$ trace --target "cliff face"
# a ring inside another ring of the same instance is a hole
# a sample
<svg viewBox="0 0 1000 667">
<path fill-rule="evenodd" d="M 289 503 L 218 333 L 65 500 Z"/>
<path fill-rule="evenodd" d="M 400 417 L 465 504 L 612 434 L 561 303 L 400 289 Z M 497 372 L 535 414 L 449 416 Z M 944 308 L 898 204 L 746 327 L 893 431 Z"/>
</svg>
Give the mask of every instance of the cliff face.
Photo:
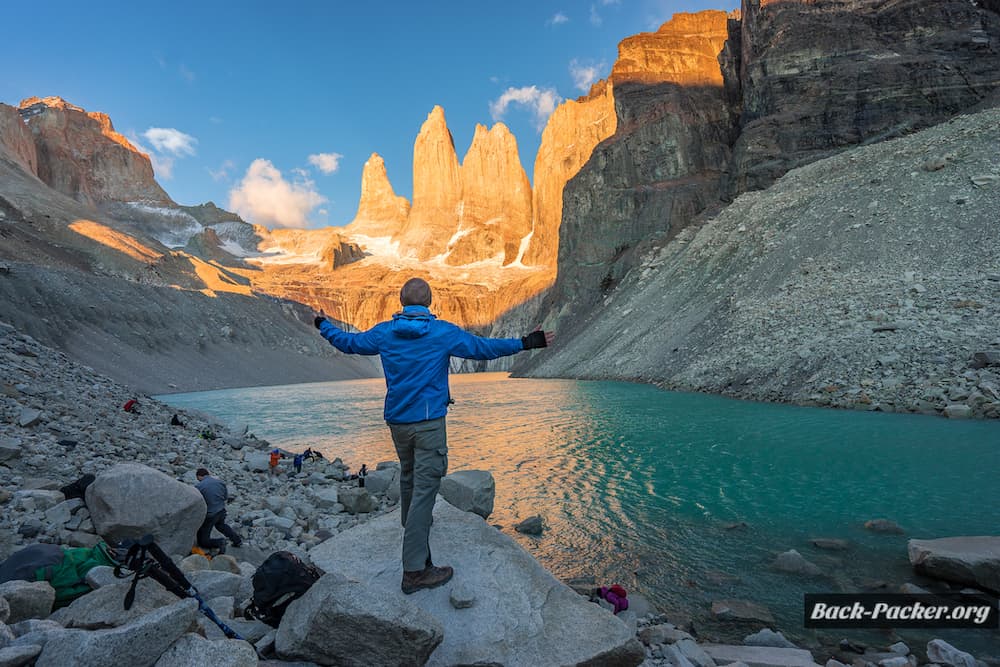
<svg viewBox="0 0 1000 667">
<path fill-rule="evenodd" d="M 953 0 L 940 2 L 856 0 L 835 1 L 745 0 L 740 16 L 711 12 L 676 16 L 656 32 L 624 39 L 612 74 L 617 116 L 616 134 L 602 142 L 564 190 L 557 281 L 544 307 L 549 323 L 569 335 L 574 324 L 602 303 L 635 265 L 637 251 L 649 244 L 666 242 L 700 215 L 713 213 L 741 192 L 766 187 L 789 169 L 830 155 L 851 146 L 875 142 L 944 120 L 961 111 L 1000 101 L 1000 16 L 987 4 Z"/>
<path fill-rule="evenodd" d="M 4 155 L 20 165 L 27 172 L 33 175 L 37 175 L 37 154 L 31 131 L 22 119 L 18 110 L 8 105 L 0 103 L 0 155 Z"/>
<path fill-rule="evenodd" d="M 346 231 L 371 237 L 390 237 L 400 232 L 407 219 L 410 209 L 410 204 L 406 198 L 396 195 L 388 178 L 384 161 L 377 153 L 373 153 L 365 163 L 362 176 L 361 193 L 357 213 L 353 221 Z"/>
<path fill-rule="evenodd" d="M 555 266 L 558 249 L 563 208 L 563 188 L 590 157 L 595 146 L 615 132 L 617 122 L 612 83 L 608 81 L 595 84 L 588 96 L 564 102 L 550 116 L 545 127 L 534 166 L 533 225 L 531 240 L 523 262 L 530 265 Z"/>
<path fill-rule="evenodd" d="M 137 201 L 156 204 L 173 205 L 169 197 L 155 181 L 149 157 L 133 147 L 126 138 L 115 131 L 107 115 L 97 112 L 87 112 L 57 97 L 33 98 L 22 101 L 19 108 L 34 137 L 37 154 L 37 176 L 54 189 L 81 202 L 92 205 L 107 201 L 116 202 Z"/>
<path fill-rule="evenodd" d="M 732 141 L 731 115 L 718 58 L 728 37 L 727 15 L 719 10 L 679 15 L 655 32 L 633 36 L 623 41 L 611 76 L 617 113 L 617 131 L 595 148 L 587 164 L 563 189 L 563 221 L 558 252 L 559 271 L 551 302 L 578 314 L 596 304 L 626 272 L 634 246 L 652 234 L 672 234 L 717 197 L 719 177 L 729 158 L 729 146 Z"/>
<path fill-rule="evenodd" d="M 742 191 L 766 187 L 788 169 L 828 155 L 850 145 L 902 135 L 933 124 L 978 104 L 1000 88 L 1000 15 L 964 0 L 874 2 L 870 0 L 843 2 L 791 2 L 787 0 L 744 0 L 739 32 L 741 47 L 739 73 L 742 106 L 730 175 L 723 182 L 723 193 L 728 199 Z"/>
</svg>

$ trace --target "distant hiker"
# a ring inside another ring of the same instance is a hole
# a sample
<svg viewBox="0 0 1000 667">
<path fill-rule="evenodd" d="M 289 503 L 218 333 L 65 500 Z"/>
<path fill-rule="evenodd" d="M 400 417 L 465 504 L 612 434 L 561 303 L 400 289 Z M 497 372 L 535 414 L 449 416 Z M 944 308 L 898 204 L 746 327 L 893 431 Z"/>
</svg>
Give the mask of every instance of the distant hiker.
<svg viewBox="0 0 1000 667">
<path fill-rule="evenodd" d="M 301 471 L 304 458 L 304 454 L 300 453 L 301 454 L 296 454 L 293 458 L 293 466 L 296 474 L 301 472 Z"/>
<path fill-rule="evenodd" d="M 171 426 L 184 426 L 184 423 L 180 420 L 179 416 L 175 413 L 172 417 L 170 423 Z"/>
<path fill-rule="evenodd" d="M 140 414 L 139 409 L 139 403 L 134 399 L 129 399 L 123 406 L 123 411 L 133 414 Z"/>
<path fill-rule="evenodd" d="M 357 475 L 358 479 L 358 486 L 363 488 L 365 485 L 365 481 L 368 471 L 366 464 L 362 464 Z"/>
<path fill-rule="evenodd" d="M 277 475 L 279 471 L 278 466 L 280 459 L 285 458 L 279 449 L 275 449 L 270 452 L 269 459 L 269 473 L 272 475 Z"/>
<path fill-rule="evenodd" d="M 311 449 L 311 447 L 303 452 L 304 458 L 311 461 L 317 459 L 321 460 L 324 459 L 324 455 L 320 452 Z"/>
<path fill-rule="evenodd" d="M 445 418 L 450 400 L 448 374 L 450 357 L 486 360 L 515 354 L 523 350 L 545 347 L 552 341 L 553 333 L 536 330 L 521 338 L 485 338 L 472 335 L 453 324 L 436 318 L 429 310 L 432 299 L 431 287 L 421 278 L 412 278 L 403 285 L 399 295 L 403 309 L 388 320 L 362 333 L 347 333 L 329 322 L 321 310 L 313 320 L 321 335 L 340 351 L 353 354 L 380 355 L 387 387 L 384 412 L 401 465 L 400 490 L 401 519 L 404 530 L 402 553 L 403 575 L 400 589 L 407 595 L 421 589 L 437 587 L 449 581 L 454 573 L 450 566 L 433 566 L 429 544 L 429 535 L 433 508 L 442 477 L 447 473 L 447 442 Z"/>
<path fill-rule="evenodd" d="M 207 508 L 205 518 L 197 533 L 197 544 L 204 549 L 217 549 L 219 553 L 225 553 L 226 540 L 219 538 L 211 538 L 212 528 L 218 529 L 235 547 L 240 547 L 244 539 L 225 523 L 226 515 L 226 503 L 228 499 L 228 490 L 225 483 L 210 474 L 206 468 L 200 468 L 195 472 L 199 483 L 195 486 L 201 493 L 205 500 Z"/>
</svg>

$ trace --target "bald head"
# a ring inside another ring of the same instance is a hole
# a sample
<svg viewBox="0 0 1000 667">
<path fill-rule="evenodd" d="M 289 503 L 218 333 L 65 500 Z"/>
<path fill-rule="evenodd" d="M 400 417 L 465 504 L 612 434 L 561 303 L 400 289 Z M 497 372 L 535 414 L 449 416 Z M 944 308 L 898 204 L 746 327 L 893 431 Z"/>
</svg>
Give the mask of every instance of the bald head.
<svg viewBox="0 0 1000 667">
<path fill-rule="evenodd" d="M 431 306 L 432 296 L 431 289 L 428 283 L 424 280 L 420 278 L 412 278 L 403 285 L 400 294 L 400 301 L 403 306 L 414 305 L 421 305 L 427 307 Z"/>
</svg>

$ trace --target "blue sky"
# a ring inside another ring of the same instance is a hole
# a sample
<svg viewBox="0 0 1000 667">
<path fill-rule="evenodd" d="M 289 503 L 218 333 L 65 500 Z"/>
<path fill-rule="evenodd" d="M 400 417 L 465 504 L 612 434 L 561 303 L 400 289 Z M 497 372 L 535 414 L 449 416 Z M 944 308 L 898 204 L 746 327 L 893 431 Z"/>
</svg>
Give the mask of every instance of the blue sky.
<svg viewBox="0 0 1000 667">
<path fill-rule="evenodd" d="M 356 213 L 363 165 L 373 151 L 383 156 L 395 192 L 412 200 L 412 150 L 419 128 L 435 104 L 443 107 L 461 161 L 478 124 L 506 123 L 517 139 L 521 161 L 530 177 L 544 119 L 556 102 L 584 95 L 591 81 L 607 76 L 616 57 L 618 42 L 629 35 L 654 30 L 676 12 L 738 8 L 739 0 L 628 0 L 465 2 L 256 2 L 88 3 L 48 1 L 42 26 L 31 3 L 17 2 L 5 8 L 5 56 L 0 85 L 0 102 L 16 105 L 23 97 L 57 95 L 88 110 L 108 113 L 117 129 L 152 154 L 159 182 L 181 205 L 213 201 L 265 226 L 318 226 L 348 224 Z"/>
</svg>

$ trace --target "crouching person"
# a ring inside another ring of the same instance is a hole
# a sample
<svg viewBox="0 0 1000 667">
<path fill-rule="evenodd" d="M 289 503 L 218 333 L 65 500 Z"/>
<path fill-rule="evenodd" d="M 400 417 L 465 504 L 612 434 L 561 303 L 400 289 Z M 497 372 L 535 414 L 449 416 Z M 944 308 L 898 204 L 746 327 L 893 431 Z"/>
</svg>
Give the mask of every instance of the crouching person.
<svg viewBox="0 0 1000 667">
<path fill-rule="evenodd" d="M 203 549 L 217 549 L 220 554 L 225 553 L 226 539 L 210 537 L 214 527 L 231 542 L 234 547 L 240 547 L 244 539 L 226 523 L 226 503 L 228 499 L 228 490 L 224 482 L 210 474 L 206 468 L 199 468 L 196 472 L 198 483 L 196 487 L 202 495 L 206 503 L 207 509 L 205 518 L 197 533 L 197 545 Z"/>
</svg>

